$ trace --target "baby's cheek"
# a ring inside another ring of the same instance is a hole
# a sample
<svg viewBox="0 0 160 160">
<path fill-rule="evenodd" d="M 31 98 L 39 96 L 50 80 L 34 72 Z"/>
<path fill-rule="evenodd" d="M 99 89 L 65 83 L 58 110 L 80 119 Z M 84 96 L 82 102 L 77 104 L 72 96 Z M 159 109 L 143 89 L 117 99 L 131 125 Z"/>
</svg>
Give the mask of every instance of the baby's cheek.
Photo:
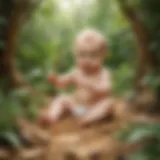
<svg viewBox="0 0 160 160">
<path fill-rule="evenodd" d="M 78 66 L 83 67 L 84 66 L 84 62 L 83 61 L 79 61 L 78 64 Z"/>
<path fill-rule="evenodd" d="M 77 60 L 76 63 L 79 67 L 80 66 L 82 65 L 82 61 L 81 60 Z"/>
<path fill-rule="evenodd" d="M 83 68 L 84 68 L 88 67 L 88 63 L 86 61 L 82 60 L 80 61 L 79 61 L 78 65 Z"/>
</svg>

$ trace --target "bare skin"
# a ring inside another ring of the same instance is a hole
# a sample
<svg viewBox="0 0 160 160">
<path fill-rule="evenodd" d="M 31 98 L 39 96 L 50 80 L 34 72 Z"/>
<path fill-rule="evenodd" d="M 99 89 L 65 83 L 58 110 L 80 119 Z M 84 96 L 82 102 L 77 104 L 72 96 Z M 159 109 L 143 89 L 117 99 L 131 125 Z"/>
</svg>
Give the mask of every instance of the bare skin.
<svg viewBox="0 0 160 160">
<path fill-rule="evenodd" d="M 66 87 L 70 85 L 74 85 L 76 90 L 70 95 L 59 95 L 54 101 L 51 105 L 46 116 L 49 122 L 54 122 L 58 121 L 63 113 L 66 109 L 70 111 L 75 116 L 75 110 L 80 106 L 85 110 L 85 114 L 81 114 L 80 116 L 76 116 L 80 124 L 85 125 L 93 122 L 105 117 L 108 113 L 113 104 L 113 98 L 111 97 L 112 89 L 112 84 L 111 75 L 109 71 L 103 67 L 103 62 L 105 57 L 107 53 L 107 48 L 105 40 L 98 32 L 92 30 L 88 30 L 83 32 L 77 36 L 74 51 L 74 53 L 76 64 L 71 72 L 61 76 L 57 76 L 56 74 L 52 74 L 48 76 L 48 80 L 56 87 Z"/>
</svg>

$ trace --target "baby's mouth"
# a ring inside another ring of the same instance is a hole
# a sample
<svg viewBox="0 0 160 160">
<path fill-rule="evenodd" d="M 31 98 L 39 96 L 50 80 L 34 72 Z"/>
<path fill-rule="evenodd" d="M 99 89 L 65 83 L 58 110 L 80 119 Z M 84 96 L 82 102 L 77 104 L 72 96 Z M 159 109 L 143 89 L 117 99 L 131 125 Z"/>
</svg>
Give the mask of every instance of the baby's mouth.
<svg viewBox="0 0 160 160">
<path fill-rule="evenodd" d="M 83 68 L 83 69 L 86 74 L 92 74 L 99 71 L 99 69 L 95 67 L 87 66 L 89 67 Z"/>
</svg>

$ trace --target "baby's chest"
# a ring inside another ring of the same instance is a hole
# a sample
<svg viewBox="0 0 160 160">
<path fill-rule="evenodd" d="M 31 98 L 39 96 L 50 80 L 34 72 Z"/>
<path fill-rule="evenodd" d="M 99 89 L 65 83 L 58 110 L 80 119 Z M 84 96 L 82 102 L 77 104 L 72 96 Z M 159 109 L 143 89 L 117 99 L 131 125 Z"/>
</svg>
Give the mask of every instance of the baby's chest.
<svg viewBox="0 0 160 160">
<path fill-rule="evenodd" d="M 100 83 L 101 79 L 100 76 L 84 76 L 82 75 L 78 78 L 82 79 L 87 81 L 85 82 L 89 82 L 94 84 L 95 83 Z"/>
<path fill-rule="evenodd" d="M 95 85 L 99 83 L 100 83 L 99 77 L 82 76 L 80 77 L 76 77 L 79 78 L 81 81 L 81 79 L 85 81 L 82 82 L 87 84 L 77 85 L 76 90 L 76 94 L 77 92 L 78 97 L 84 97 L 84 99 L 88 99 L 88 100 L 95 96 L 96 93 L 95 93 L 91 90 L 89 86 L 92 85 L 94 86 L 95 83 Z"/>
</svg>

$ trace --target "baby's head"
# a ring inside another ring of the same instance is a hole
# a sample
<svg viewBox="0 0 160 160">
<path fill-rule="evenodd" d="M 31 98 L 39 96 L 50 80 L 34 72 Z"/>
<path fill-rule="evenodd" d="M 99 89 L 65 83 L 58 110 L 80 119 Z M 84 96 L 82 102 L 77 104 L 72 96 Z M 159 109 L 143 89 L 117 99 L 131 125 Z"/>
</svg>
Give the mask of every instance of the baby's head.
<svg viewBox="0 0 160 160">
<path fill-rule="evenodd" d="M 96 70 L 100 69 L 103 63 L 103 61 L 107 53 L 107 44 L 105 39 L 98 31 L 91 29 L 90 29 L 83 31 L 77 35 L 75 42 L 74 54 L 76 59 L 76 64 L 82 69 L 88 72 L 96 71 Z"/>
</svg>

